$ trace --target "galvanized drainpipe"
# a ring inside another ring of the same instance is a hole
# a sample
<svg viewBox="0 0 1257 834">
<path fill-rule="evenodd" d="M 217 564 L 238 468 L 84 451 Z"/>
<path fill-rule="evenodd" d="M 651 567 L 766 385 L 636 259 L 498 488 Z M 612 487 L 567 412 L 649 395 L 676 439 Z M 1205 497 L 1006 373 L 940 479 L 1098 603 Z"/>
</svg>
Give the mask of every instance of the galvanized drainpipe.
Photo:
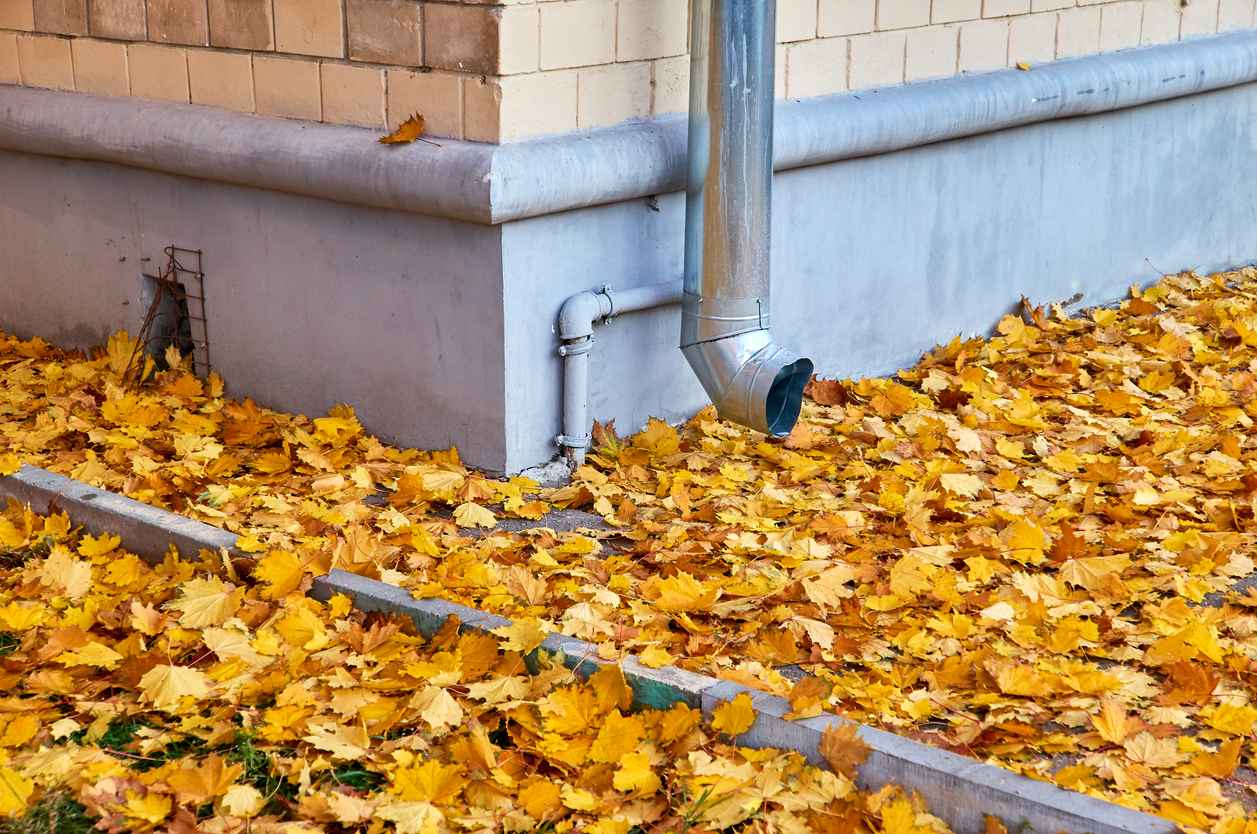
<svg viewBox="0 0 1257 834">
<path fill-rule="evenodd" d="M 779 438 L 789 433 L 799 416 L 803 391 L 814 365 L 777 344 L 769 330 L 769 300 L 775 37 L 775 0 L 693 0 L 692 7 L 691 73 L 684 290 L 681 349 L 722 417 Z"/>
<path fill-rule="evenodd" d="M 681 349 L 722 417 L 780 438 L 788 434 L 799 417 L 803 390 L 814 366 L 776 343 L 769 332 L 769 270 L 773 137 L 775 0 L 693 0 L 688 180 L 685 237 L 685 272 L 683 286 L 663 284 L 615 292 L 609 287 L 572 296 L 564 304 L 559 317 L 560 355 L 564 358 L 563 431 L 556 439 L 573 465 L 582 464 L 591 441 L 588 402 L 589 353 L 593 344 L 593 325 L 615 314 L 683 302 Z"/>
</svg>

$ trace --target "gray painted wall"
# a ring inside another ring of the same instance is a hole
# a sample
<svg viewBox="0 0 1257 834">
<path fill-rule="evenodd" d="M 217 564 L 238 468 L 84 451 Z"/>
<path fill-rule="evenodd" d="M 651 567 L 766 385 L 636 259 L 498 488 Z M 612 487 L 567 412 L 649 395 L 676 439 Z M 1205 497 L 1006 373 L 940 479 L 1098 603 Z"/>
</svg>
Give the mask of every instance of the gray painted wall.
<svg viewBox="0 0 1257 834">
<path fill-rule="evenodd" d="M 500 230 L 494 227 L 191 179 L 103 163 L 62 160 L 0 151 L 0 328 L 74 347 L 96 344 L 119 326 L 137 332 L 145 314 L 142 272 L 156 272 L 167 244 L 204 249 L 212 365 L 225 377 L 234 396 L 252 396 L 261 403 L 318 416 L 338 402 L 353 403 L 364 423 L 383 437 L 429 449 L 458 445 L 472 464 L 500 470 L 505 458 L 503 336 Z"/>
<path fill-rule="evenodd" d="M 1052 121 L 890 153 L 777 173 L 774 188 L 772 291 L 774 332 L 785 345 L 815 359 L 818 374 L 838 377 L 888 373 L 915 362 L 922 352 L 955 336 L 985 333 L 1025 295 L 1037 302 L 1063 301 L 1081 291 L 1084 306 L 1115 301 L 1130 287 L 1182 269 L 1216 270 L 1257 261 L 1257 83 L 1125 110 Z M 607 283 L 619 288 L 653 283 L 681 275 L 683 199 L 678 194 L 659 199 L 657 213 L 643 199 L 505 224 L 503 241 L 508 318 L 508 462 L 515 469 L 551 456 L 560 420 L 559 366 L 551 324 L 566 296 Z M 706 402 L 678 349 L 679 307 L 626 315 L 596 330 L 590 412 L 598 420 L 614 419 L 621 432 L 639 427 L 651 414 L 672 419 L 695 411 Z"/>
</svg>

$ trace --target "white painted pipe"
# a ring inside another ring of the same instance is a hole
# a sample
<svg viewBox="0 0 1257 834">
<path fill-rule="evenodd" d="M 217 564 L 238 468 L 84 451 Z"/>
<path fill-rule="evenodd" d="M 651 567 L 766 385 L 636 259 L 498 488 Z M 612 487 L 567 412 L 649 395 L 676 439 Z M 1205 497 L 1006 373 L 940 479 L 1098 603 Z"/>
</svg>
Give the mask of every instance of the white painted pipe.
<svg viewBox="0 0 1257 834">
<path fill-rule="evenodd" d="M 556 440 L 570 463 L 575 466 L 582 464 L 591 442 L 592 422 L 589 413 L 589 363 L 594 340 L 594 326 L 620 314 L 682 303 L 682 286 L 680 281 L 615 291 L 609 286 L 573 295 L 562 305 L 558 322 L 560 345 L 558 351 L 564 362 L 563 385 L 563 428 Z"/>
</svg>

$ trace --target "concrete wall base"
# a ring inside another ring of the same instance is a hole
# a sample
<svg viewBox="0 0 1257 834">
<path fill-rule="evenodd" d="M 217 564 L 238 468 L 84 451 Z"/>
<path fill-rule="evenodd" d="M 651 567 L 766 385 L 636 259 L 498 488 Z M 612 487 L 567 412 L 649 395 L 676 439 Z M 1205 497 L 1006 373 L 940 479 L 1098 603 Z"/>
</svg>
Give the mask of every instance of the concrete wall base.
<svg viewBox="0 0 1257 834">
<path fill-rule="evenodd" d="M 495 147 L 462 142 L 382 151 L 368 131 L 241 116 L 198 108 L 0 86 L 0 328 L 79 347 L 143 320 L 144 278 L 169 244 L 205 249 L 211 357 L 231 391 L 283 409 L 318 413 L 341 400 L 355 405 L 368 429 L 394 442 L 431 448 L 457 444 L 468 463 L 495 471 L 516 472 L 553 458 L 561 413 L 560 366 L 554 322 L 567 296 L 605 284 L 622 289 L 678 279 L 682 262 L 684 126 L 675 119 Z M 772 264 L 774 331 L 786 347 L 813 358 L 822 376 L 892 373 L 938 342 L 987 330 L 1024 295 L 1041 304 L 1082 296 L 1084 304 L 1107 303 L 1165 271 L 1222 269 L 1257 261 L 1251 225 L 1257 199 L 1243 184 L 1257 179 L 1257 32 L 1240 33 L 1035 67 L 778 106 Z M 679 312 L 666 308 L 623 316 L 598 329 L 591 368 L 590 414 L 630 432 L 653 416 L 679 420 L 704 405 L 705 398 L 678 350 Z"/>
</svg>

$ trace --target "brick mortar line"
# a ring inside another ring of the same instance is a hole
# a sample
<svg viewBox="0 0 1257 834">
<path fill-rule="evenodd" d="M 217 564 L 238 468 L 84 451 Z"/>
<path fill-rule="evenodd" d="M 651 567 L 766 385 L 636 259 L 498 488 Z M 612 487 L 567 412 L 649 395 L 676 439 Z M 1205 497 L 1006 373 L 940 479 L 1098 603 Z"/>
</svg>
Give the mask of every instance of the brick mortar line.
<svg viewBox="0 0 1257 834">
<path fill-rule="evenodd" d="M 1053 834 L 1059 830 L 1079 834 L 1172 834 L 1180 829 L 1167 820 L 1135 811 L 858 723 L 858 733 L 871 752 L 860 768 L 857 783 L 866 790 L 893 783 L 921 793 L 932 812 L 959 832 L 981 830 L 986 813 L 1029 834 Z M 824 764 L 818 748 L 825 729 L 855 723 L 831 713 L 800 720 L 786 719 L 790 702 L 770 693 L 671 666 L 651 669 L 631 655 L 614 662 L 599 659 L 595 644 L 560 634 L 550 634 L 538 649 L 559 655 L 576 673 L 584 677 L 601 667 L 619 665 L 641 706 L 663 708 L 682 701 L 710 716 L 716 707 L 745 693 L 751 697 L 757 716 L 752 728 L 735 739 L 740 746 L 781 748 L 799 752 L 814 764 Z M 183 553 L 205 549 L 235 552 L 236 534 L 36 467 L 23 466 L 18 473 L 0 478 L 0 495 L 26 503 L 39 514 L 60 509 L 92 534 L 110 533 L 122 536 L 128 550 L 152 562 L 161 561 L 172 543 Z M 328 575 L 316 578 L 309 596 L 325 601 L 339 592 L 349 597 L 360 611 L 408 615 L 424 635 L 431 636 L 453 615 L 465 628 L 485 633 L 511 624 L 509 619 L 441 599 L 416 599 L 403 589 L 335 568 Z"/>
</svg>

